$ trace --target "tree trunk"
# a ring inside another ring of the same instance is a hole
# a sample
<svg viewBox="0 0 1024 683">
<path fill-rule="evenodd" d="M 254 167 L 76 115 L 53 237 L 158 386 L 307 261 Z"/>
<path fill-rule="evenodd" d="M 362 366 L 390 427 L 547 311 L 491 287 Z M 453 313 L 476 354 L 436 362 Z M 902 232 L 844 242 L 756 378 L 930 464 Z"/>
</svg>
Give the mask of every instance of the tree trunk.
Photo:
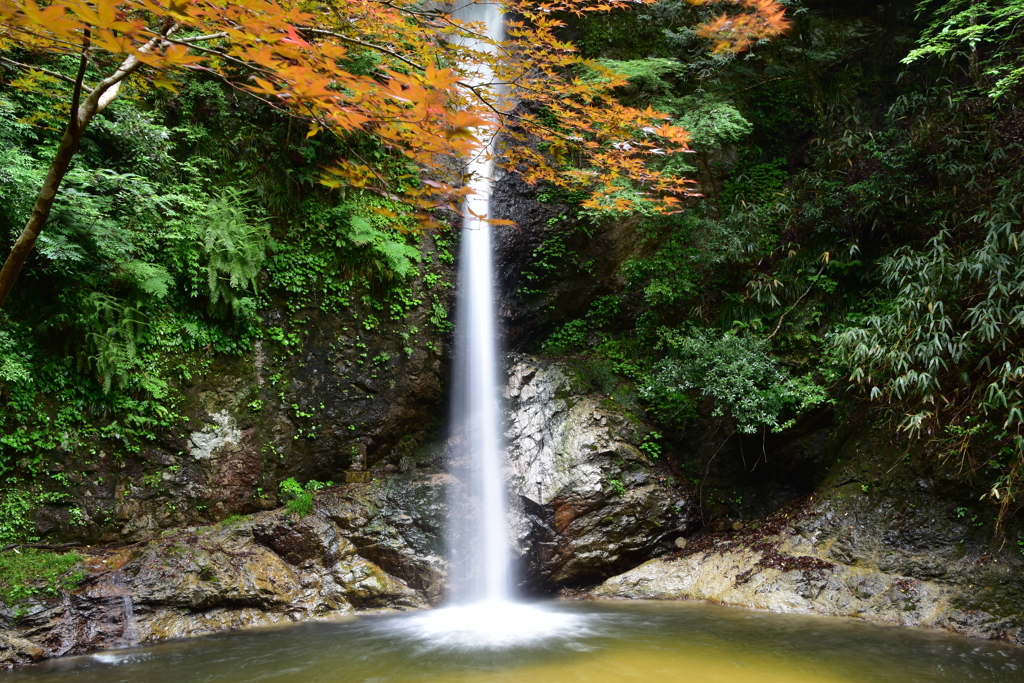
<svg viewBox="0 0 1024 683">
<path fill-rule="evenodd" d="M 27 257 L 34 247 L 37 239 L 47 220 L 61 183 L 68 169 L 79 144 L 84 126 L 77 126 L 72 123 L 67 128 L 37 198 L 31 215 L 25 227 L 13 246 L 0 272 L 0 309 L 3 306 Z"/>
<path fill-rule="evenodd" d="M 79 108 L 79 97 L 85 65 L 85 52 L 89 46 L 89 36 L 86 32 L 82 64 L 78 75 L 69 123 L 37 198 L 31 216 L 0 271 L 0 308 L 2 308 L 26 259 L 34 247 L 40 233 L 45 225 L 57 194 L 84 132 L 93 117 L 104 110 L 118 95 L 122 81 L 140 67 L 141 63 L 136 55 L 131 54 L 123 61 L 115 72 L 96 84 Z M 177 30 L 177 24 L 166 24 L 161 33 L 139 49 L 139 53 L 148 53 L 165 38 Z"/>
</svg>

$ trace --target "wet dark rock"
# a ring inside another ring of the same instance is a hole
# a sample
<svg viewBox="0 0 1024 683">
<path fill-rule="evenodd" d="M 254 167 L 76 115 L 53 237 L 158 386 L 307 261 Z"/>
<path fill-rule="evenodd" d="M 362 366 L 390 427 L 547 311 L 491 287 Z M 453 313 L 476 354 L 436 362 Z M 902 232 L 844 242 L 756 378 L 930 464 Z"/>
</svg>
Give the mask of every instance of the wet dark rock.
<svg viewBox="0 0 1024 683">
<path fill-rule="evenodd" d="M 44 648 L 28 640 L 0 632 L 0 666 L 15 664 L 26 664 L 40 660 L 45 654 Z"/>
<path fill-rule="evenodd" d="M 31 662 L 39 659 L 289 620 L 325 618 L 366 610 L 400 610 L 426 607 L 438 598 L 445 573 L 438 520 L 443 514 L 444 477 L 399 477 L 393 481 L 336 487 L 317 493 L 313 514 L 303 517 L 276 510 L 234 519 L 212 527 L 188 527 L 165 532 L 149 543 L 115 549 L 83 549 L 89 573 L 77 591 L 52 600 L 33 600 L 14 609 L 0 608 L 0 666 Z"/>
<path fill-rule="evenodd" d="M 559 203 L 538 201 L 538 188 L 528 185 L 517 175 L 505 174 L 495 183 L 492 198 L 492 210 L 497 217 L 515 221 L 516 226 L 494 230 L 495 269 L 498 289 L 503 295 L 498 310 L 501 331 L 506 335 L 506 349 L 521 349 L 552 331 L 552 327 L 583 316 L 595 298 L 621 290 L 625 281 L 619 268 L 627 259 L 651 252 L 657 246 L 653 241 L 641 239 L 638 230 L 641 221 L 639 217 L 619 218 L 596 224 L 575 219 L 575 209 Z M 543 282 L 531 280 L 537 265 L 539 247 L 555 239 L 574 258 L 550 265 L 556 272 L 543 276 Z"/>
<path fill-rule="evenodd" d="M 699 517 L 693 493 L 673 482 L 638 448 L 647 430 L 639 420 L 625 409 L 573 379 L 572 374 L 556 362 L 514 355 L 505 392 L 509 403 L 509 426 L 506 437 L 513 496 L 515 539 L 521 553 L 523 582 L 529 589 L 543 591 L 594 583 L 670 548 L 676 538 L 694 531 Z"/>
</svg>

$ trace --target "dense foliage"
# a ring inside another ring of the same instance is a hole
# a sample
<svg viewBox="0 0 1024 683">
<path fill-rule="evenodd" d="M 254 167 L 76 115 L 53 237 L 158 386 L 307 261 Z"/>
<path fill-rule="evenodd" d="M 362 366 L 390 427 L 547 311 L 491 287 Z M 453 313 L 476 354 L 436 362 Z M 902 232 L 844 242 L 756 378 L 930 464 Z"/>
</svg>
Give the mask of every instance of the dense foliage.
<svg viewBox="0 0 1024 683">
<path fill-rule="evenodd" d="M 629 206 L 635 196 L 648 210 L 671 211 L 693 183 L 686 175 L 645 165 L 649 157 L 680 157 L 686 134 L 651 107 L 631 107 L 608 95 L 627 80 L 570 50 L 559 34 L 568 19 L 638 3 L 571 0 L 551 6 L 513 0 L 503 3 L 514 16 L 503 39 L 481 35 L 480 26 L 411 0 L 362 0 L 318 6 L 288 2 L 46 2 L 12 0 L 0 3 L 0 231 L 13 248 L 0 277 L 0 504 L 0 541 L 35 540 L 33 514 L 40 505 L 64 506 L 65 527 L 113 528 L 112 512 L 85 511 L 69 492 L 74 479 L 102 486 L 103 476 L 70 470 L 110 457 L 121 467 L 178 430 L 186 418 L 182 388 L 207 372 L 216 359 L 253 357 L 255 344 L 266 340 L 282 360 L 301 348 L 302 324 L 312 312 L 343 314 L 368 333 L 384 320 L 401 325 L 414 307 L 429 306 L 428 324 L 438 336 L 451 328 L 441 296 L 452 257 L 445 237 L 431 238 L 432 252 L 413 233 L 424 225 L 443 226 L 447 201 L 462 194 L 462 169 L 444 159 L 478 150 L 478 126 L 503 126 L 506 140 L 531 143 L 509 146 L 499 157 L 529 180 L 549 181 L 598 198 L 624 190 L 615 205 Z M 729 54 L 787 27 L 775 1 L 721 2 L 737 28 L 732 33 L 710 20 L 705 28 Z M 510 95 L 525 94 L 537 112 L 512 110 Z M 282 497 L 305 509 L 309 495 L 282 488 Z M 401 334 L 408 355 L 419 329 L 409 324 Z M 359 335 L 360 363 L 386 363 L 386 352 L 369 359 Z M 158 472 L 134 478 L 147 489 L 159 487 Z M 315 409 L 295 403 L 294 416 L 308 421 Z M 298 435 L 314 439 L 316 426 L 303 423 Z M 506 83 L 499 94 L 480 73 Z M 588 63 L 598 78 L 580 78 Z M 10 289 L 24 262 L 18 288 Z"/>
<path fill-rule="evenodd" d="M 402 320 L 417 298 L 412 277 L 420 272 L 422 256 L 415 239 L 396 229 L 414 224 L 406 207 L 359 190 L 333 194 L 318 185 L 319 166 L 348 148 L 373 153 L 373 145 L 353 139 L 348 145 L 296 135 L 288 119 L 238 97 L 216 81 L 200 76 L 181 81 L 178 94 L 146 92 L 115 102 L 88 133 L 34 257 L 6 309 L 0 331 L 0 475 L 6 490 L 0 494 L 0 544 L 32 538 L 32 509 L 40 504 L 70 505 L 63 462 L 103 450 L 125 459 L 181 424 L 182 385 L 203 374 L 216 358 L 250 354 L 254 342 L 263 338 L 287 351 L 293 340 L 291 318 L 268 328 L 262 318 L 280 307 L 297 321 L 302 310 L 349 311 L 356 306 L 383 318 Z M 0 137 L 5 143 L 0 181 L 0 232 L 12 239 L 20 230 L 46 168 L 58 131 L 30 120 L 39 111 L 43 121 L 56 119 L 61 105 L 39 94 L 9 89 L 0 97 Z M 442 306 L 435 324 L 449 325 Z M 71 519 L 82 519 L 82 511 L 72 506 Z"/>
<path fill-rule="evenodd" d="M 1024 240 L 1024 155 L 1019 84 L 1024 35 L 1019 1 L 830 4 L 798 0 L 786 2 L 793 31 L 771 44 L 758 43 L 745 55 L 707 53 L 691 25 L 709 20 L 702 4 L 668 0 L 629 14 L 588 18 L 579 26 L 583 50 L 629 79 L 616 93 L 624 102 L 661 107 L 691 131 L 693 154 L 687 164 L 705 198 L 684 216 L 660 217 L 640 210 L 568 211 L 536 254 L 550 254 L 580 227 L 592 233 L 612 219 L 636 225 L 643 244 L 619 269 L 626 288 L 601 298 L 578 320 L 551 320 L 558 326 L 542 346 L 548 353 L 575 354 L 598 368 L 609 393 L 646 410 L 656 429 L 680 440 L 697 422 L 721 416 L 735 433 L 768 432 L 788 427 L 811 408 L 829 402 L 873 401 L 890 428 L 907 434 L 906 448 L 921 448 L 967 478 L 996 506 L 1000 523 L 1019 508 L 1024 459 L 1021 336 L 1024 277 L 1019 244 Z M 535 268 L 521 296 L 542 297 L 546 273 L 568 270 L 573 254 Z M 553 193 L 550 198 L 573 207 L 573 196 Z"/>
<path fill-rule="evenodd" d="M 1018 0 L 823 3 L 816 0 L 664 0 L 640 3 L 510 3 L 527 12 L 495 53 L 515 57 L 504 63 L 486 58 L 501 80 L 519 80 L 527 102 L 515 110 L 488 98 L 507 133 L 501 157 L 558 209 L 515 295 L 548 312 L 536 350 L 583 360 L 614 399 L 645 412 L 653 429 L 643 449 L 659 456 L 706 420 L 763 440 L 828 404 L 873 404 L 882 423 L 974 483 L 1002 521 L 1019 509 L 1024 458 L 1024 267 L 1021 262 L 1024 140 L 1021 109 L 1022 7 Z M 240 358 L 264 340 L 285 356 L 300 346 L 296 323 L 311 311 L 350 312 L 368 332 L 386 317 L 400 326 L 413 305 L 428 305 L 437 332 L 450 327 L 435 288 L 449 284 L 431 267 L 452 262 L 445 245 L 429 260 L 414 235 L 423 207 L 459 186 L 453 167 L 424 172 L 425 155 L 465 151 L 478 120 L 457 114 L 475 95 L 452 75 L 464 47 L 421 35 L 439 16 L 403 3 L 359 1 L 347 11 L 403 12 L 402 31 L 390 36 L 379 21 L 365 35 L 350 25 L 340 33 L 352 50 L 325 68 L 342 70 L 399 109 L 444 103 L 445 114 L 418 138 L 428 116 L 388 130 L 382 108 L 372 125 L 347 127 L 323 114 L 353 93 L 320 88 L 311 115 L 245 97 L 245 88 L 272 100 L 297 85 L 281 74 L 259 83 L 226 66 L 214 75 L 154 63 L 148 77 L 126 80 L 123 92 L 91 121 L 0 326 L 0 543 L 33 540 L 32 509 L 65 503 L 72 524 L 84 514 L 65 498 L 62 459 L 104 450 L 128 459 L 182 423 L 180 385 L 206 372 L 216 358 Z M 25 225 L 67 122 L 81 45 L 42 52 L 5 40 L 0 109 L 0 234 L 11 243 Z M 567 317 L 550 300 L 552 283 L 590 273 L 587 239 L 609 226 L 629 226 L 637 243 L 608 286 Z M 317 483 L 280 482 L 280 495 L 298 515 L 309 511 Z M 315 26 L 304 25 L 277 48 L 308 50 Z M 125 56 L 113 49 L 84 71 L 92 82 Z M 416 101 L 402 105 L 399 83 L 410 86 Z M 210 44 L 229 56 L 237 46 L 216 38 Z M 564 49 L 571 34 L 582 52 Z"/>
<path fill-rule="evenodd" d="M 586 63 L 556 35 L 565 24 L 551 12 L 581 16 L 654 0 L 564 0 L 554 5 L 508 0 L 497 2 L 510 16 L 503 33 L 468 19 L 476 16 L 441 7 L 422 8 L 417 0 L 357 0 L 313 6 L 304 3 L 251 0 L 233 3 L 199 0 L 164 3 L 159 0 L 66 0 L 39 4 L 36 0 L 0 1 L 0 65 L 19 74 L 7 86 L 32 93 L 45 86 L 47 99 L 61 101 L 62 132 L 22 231 L 0 269 L 0 308 L 48 221 L 56 197 L 87 129 L 130 85 L 176 89 L 175 75 L 190 70 L 217 75 L 226 83 L 305 124 L 308 138 L 325 131 L 339 137 L 368 136 L 393 158 L 391 174 L 356 154 L 341 155 L 328 164 L 321 182 L 330 187 L 368 188 L 419 209 L 420 224 L 438 225 L 428 212 L 468 193 L 462 174 L 442 159 L 490 152 L 480 132 L 498 128 L 511 143 L 502 149 L 497 160 L 532 182 L 541 179 L 603 195 L 631 182 L 646 188 L 649 202 L 666 212 L 689 194 L 690 179 L 644 164 L 651 156 L 686 152 L 687 133 L 654 110 L 626 107 L 606 95 L 622 80 L 609 71 L 600 79 L 578 79 L 576 74 Z M 700 29 L 718 41 L 716 51 L 733 52 L 745 49 L 755 40 L 777 34 L 788 26 L 775 0 L 729 0 L 741 10 L 709 22 Z M 528 97 L 545 115 L 516 111 L 515 100 Z M 558 163 L 569 150 L 585 167 Z M 527 142 L 541 141 L 539 154 Z"/>
</svg>

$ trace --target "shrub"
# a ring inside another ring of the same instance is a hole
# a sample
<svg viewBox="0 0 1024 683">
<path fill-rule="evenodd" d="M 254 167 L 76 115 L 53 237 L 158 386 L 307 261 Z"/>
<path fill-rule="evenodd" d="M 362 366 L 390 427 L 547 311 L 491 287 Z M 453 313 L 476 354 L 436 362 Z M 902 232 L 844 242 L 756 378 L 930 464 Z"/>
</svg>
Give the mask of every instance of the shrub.
<svg viewBox="0 0 1024 683">
<path fill-rule="evenodd" d="M 731 333 L 717 334 L 712 331 L 683 332 L 678 330 L 662 329 L 660 335 L 668 354 L 645 379 L 640 388 L 640 395 L 663 417 L 670 417 L 673 410 L 685 419 L 693 412 L 695 394 L 710 397 L 713 401 L 712 415 L 718 417 L 728 414 L 736 421 L 736 430 L 742 433 L 753 433 L 762 428 L 780 431 L 792 425 L 796 415 L 827 400 L 825 389 L 806 377 L 794 377 L 768 353 L 769 342 Z"/>
<path fill-rule="evenodd" d="M 313 509 L 313 492 L 329 487 L 334 482 L 320 482 L 316 480 L 310 480 L 304 487 L 292 477 L 282 481 L 279 485 L 281 495 L 286 501 L 285 505 L 288 512 L 301 516 L 305 516 L 311 513 Z"/>
</svg>

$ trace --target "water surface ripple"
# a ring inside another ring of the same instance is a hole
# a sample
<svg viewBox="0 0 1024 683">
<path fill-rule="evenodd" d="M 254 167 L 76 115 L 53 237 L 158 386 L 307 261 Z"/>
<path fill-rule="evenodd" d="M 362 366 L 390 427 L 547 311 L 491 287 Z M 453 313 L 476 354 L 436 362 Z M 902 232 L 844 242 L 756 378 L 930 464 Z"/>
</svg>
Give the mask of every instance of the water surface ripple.
<svg viewBox="0 0 1024 683">
<path fill-rule="evenodd" d="M 58 660 L 0 675 L 0 683 L 43 681 L 50 683 L 249 683 L 406 683 L 423 681 L 468 682 L 594 683 L 631 681 L 705 683 L 870 683 L 965 682 L 1020 683 L 1024 678 L 1024 649 L 932 631 L 883 626 L 833 618 L 771 614 L 695 603 L 597 602 L 512 606 L 514 610 L 484 605 L 412 614 L 364 616 L 346 621 L 292 624 L 276 628 L 232 633 Z"/>
</svg>

